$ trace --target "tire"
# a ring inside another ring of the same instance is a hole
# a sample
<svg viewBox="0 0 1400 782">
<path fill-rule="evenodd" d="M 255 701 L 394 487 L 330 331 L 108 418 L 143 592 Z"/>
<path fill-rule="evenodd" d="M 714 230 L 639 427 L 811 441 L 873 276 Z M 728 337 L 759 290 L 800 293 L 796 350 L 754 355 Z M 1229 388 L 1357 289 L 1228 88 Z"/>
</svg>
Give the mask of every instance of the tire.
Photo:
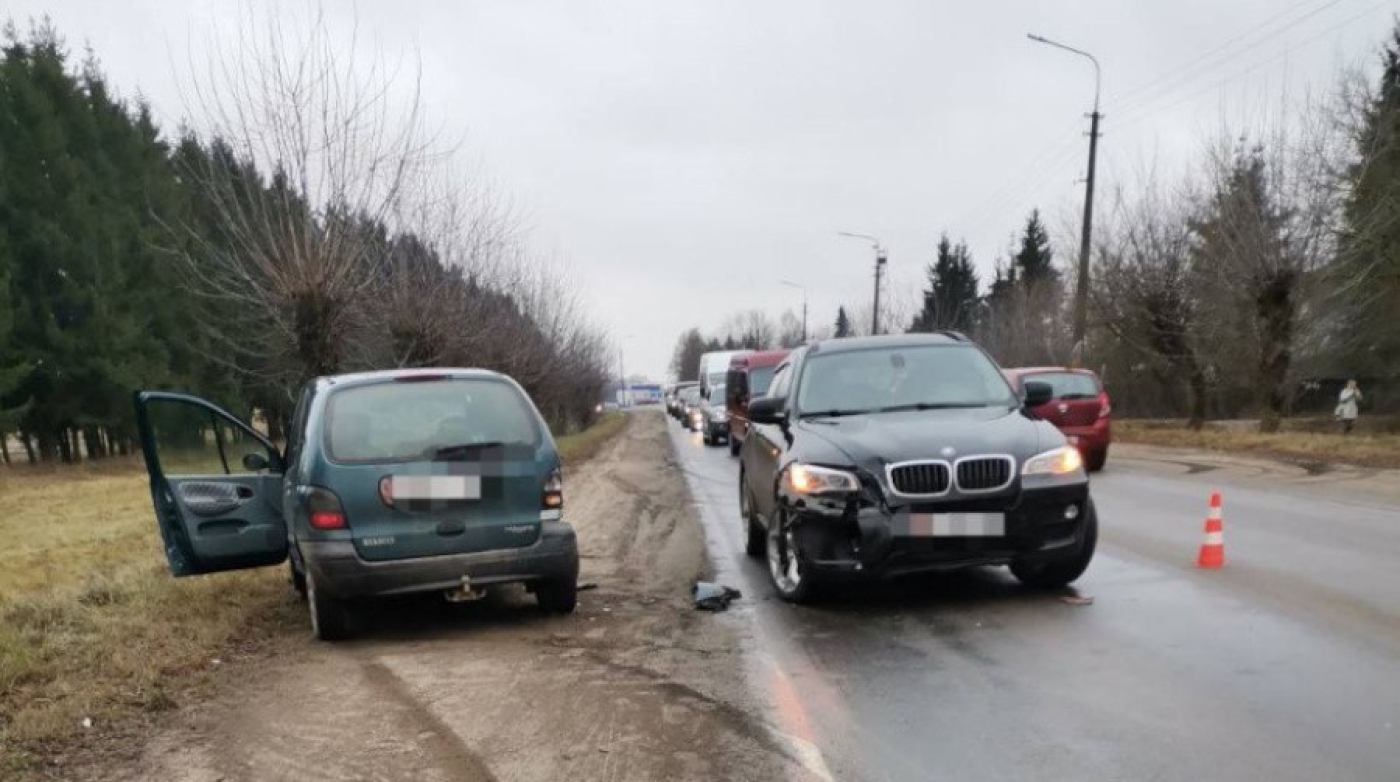
<svg viewBox="0 0 1400 782">
<path fill-rule="evenodd" d="M 1100 450 L 1091 452 L 1085 456 L 1085 466 L 1088 473 L 1096 473 L 1101 471 L 1105 468 L 1108 453 L 1107 448 Z"/>
<path fill-rule="evenodd" d="M 779 597 L 786 602 L 800 604 L 813 602 L 818 597 L 818 586 L 813 575 L 808 570 L 799 552 L 795 548 L 790 526 L 787 522 L 785 509 L 779 507 L 767 522 L 765 548 L 770 580 Z"/>
<path fill-rule="evenodd" d="M 539 584 L 535 592 L 537 601 L 541 609 L 547 613 L 564 615 L 572 613 L 576 609 L 578 596 L 577 577 L 547 581 Z"/>
<path fill-rule="evenodd" d="M 762 526 L 755 524 L 753 516 L 753 493 L 747 485 L 746 475 L 741 468 L 739 485 L 740 495 L 740 517 L 745 536 L 745 551 L 748 556 L 755 558 L 762 558 L 766 551 L 767 532 Z"/>
<path fill-rule="evenodd" d="M 736 440 L 731 433 L 728 437 L 729 452 L 731 456 L 737 457 L 740 451 L 741 441 Z"/>
<path fill-rule="evenodd" d="M 312 625 L 312 634 L 315 639 L 328 642 L 349 638 L 351 634 L 351 612 L 347 603 L 317 589 L 314 577 L 308 572 L 305 576 L 307 601 Z"/>
<path fill-rule="evenodd" d="M 1097 532 L 1097 515 L 1092 500 L 1086 503 L 1085 536 L 1081 547 L 1070 555 L 1050 560 L 1016 560 L 1010 566 L 1011 572 L 1021 583 L 1030 588 L 1051 590 L 1065 587 L 1081 576 L 1089 566 L 1096 548 Z"/>
</svg>

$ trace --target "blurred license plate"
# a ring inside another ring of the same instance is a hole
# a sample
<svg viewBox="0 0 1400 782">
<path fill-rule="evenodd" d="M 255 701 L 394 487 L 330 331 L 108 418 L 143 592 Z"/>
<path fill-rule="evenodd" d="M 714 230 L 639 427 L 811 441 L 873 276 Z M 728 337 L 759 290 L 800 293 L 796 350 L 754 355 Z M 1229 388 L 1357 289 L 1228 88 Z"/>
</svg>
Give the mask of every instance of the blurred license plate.
<svg viewBox="0 0 1400 782">
<path fill-rule="evenodd" d="M 1005 535 L 1005 515 L 1001 513 L 910 513 L 910 537 L 999 537 Z"/>
<path fill-rule="evenodd" d="M 411 476 L 397 475 L 392 478 L 392 497 L 396 500 L 475 500 L 481 498 L 481 475 L 451 475 Z"/>
</svg>

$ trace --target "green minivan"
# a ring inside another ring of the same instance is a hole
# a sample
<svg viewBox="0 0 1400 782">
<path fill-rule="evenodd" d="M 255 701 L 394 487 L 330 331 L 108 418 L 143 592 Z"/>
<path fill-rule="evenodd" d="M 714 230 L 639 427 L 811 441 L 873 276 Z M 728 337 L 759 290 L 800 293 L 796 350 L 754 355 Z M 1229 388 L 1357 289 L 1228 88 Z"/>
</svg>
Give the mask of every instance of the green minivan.
<svg viewBox="0 0 1400 782">
<path fill-rule="evenodd" d="M 480 598 L 490 586 L 523 583 L 547 612 L 569 613 L 576 605 L 579 560 L 575 532 L 563 518 L 561 462 L 549 429 L 526 393 L 511 378 L 485 370 L 423 369 L 384 371 L 323 377 L 304 385 L 282 449 L 254 425 L 203 399 L 169 392 L 143 391 L 136 393 L 137 421 L 158 525 L 171 572 L 177 577 L 289 563 L 292 584 L 306 597 L 314 636 L 324 640 L 344 638 L 352 631 L 352 605 L 362 598 L 438 591 L 454 602 Z"/>
</svg>

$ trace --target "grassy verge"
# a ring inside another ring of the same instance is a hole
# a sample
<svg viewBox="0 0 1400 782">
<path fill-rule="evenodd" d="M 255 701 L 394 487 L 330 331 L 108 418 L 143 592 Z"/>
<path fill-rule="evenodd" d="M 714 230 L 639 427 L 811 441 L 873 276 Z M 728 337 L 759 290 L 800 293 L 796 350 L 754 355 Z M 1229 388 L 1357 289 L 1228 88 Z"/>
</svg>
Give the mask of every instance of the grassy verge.
<svg viewBox="0 0 1400 782">
<path fill-rule="evenodd" d="M 626 414 L 613 412 L 600 417 L 594 425 L 582 432 L 558 438 L 556 444 L 565 465 L 573 465 L 586 461 L 596 454 L 607 442 L 623 430 L 628 420 Z"/>
<path fill-rule="evenodd" d="M 1191 431 L 1180 422 L 1119 420 L 1114 422 L 1114 438 L 1121 442 L 1246 454 L 1316 464 L 1345 464 L 1385 468 L 1400 468 L 1400 434 L 1376 429 L 1362 429 L 1344 437 L 1334 425 L 1326 427 L 1312 420 L 1294 423 L 1277 433 L 1265 434 L 1248 425 L 1210 425 L 1199 431 Z"/>
<path fill-rule="evenodd" d="M 155 528 L 147 479 L 139 460 L 130 459 L 93 466 L 0 469 L 0 539 L 7 542 L 0 574 L 0 780 L 38 773 L 52 757 L 140 729 L 146 717 L 173 708 L 211 678 L 222 660 L 255 652 L 260 640 L 304 630 L 303 609 L 287 582 L 285 569 L 273 568 L 176 580 L 168 575 Z M 614 413 L 584 432 L 558 439 L 560 451 L 572 465 L 591 457 L 627 423 L 624 415 Z"/>
</svg>

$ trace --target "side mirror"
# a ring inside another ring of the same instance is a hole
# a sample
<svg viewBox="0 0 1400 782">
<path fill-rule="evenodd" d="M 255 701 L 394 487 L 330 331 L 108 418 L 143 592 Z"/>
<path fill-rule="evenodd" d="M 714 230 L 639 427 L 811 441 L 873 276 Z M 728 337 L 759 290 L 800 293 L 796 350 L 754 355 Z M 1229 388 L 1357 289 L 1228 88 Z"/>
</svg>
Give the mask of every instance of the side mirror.
<svg viewBox="0 0 1400 782">
<path fill-rule="evenodd" d="M 261 453 L 255 452 L 251 452 L 242 457 L 242 464 L 244 468 L 250 472 L 260 472 L 269 468 L 270 463 L 267 457 Z"/>
<path fill-rule="evenodd" d="M 1053 387 L 1047 383 L 1039 381 L 1026 381 L 1024 388 L 1024 406 L 1028 408 L 1035 408 L 1050 402 L 1054 397 Z"/>
<path fill-rule="evenodd" d="M 761 397 L 751 401 L 748 410 L 748 418 L 752 423 L 769 425 L 783 423 L 786 419 L 785 400 L 781 398 Z"/>
</svg>

